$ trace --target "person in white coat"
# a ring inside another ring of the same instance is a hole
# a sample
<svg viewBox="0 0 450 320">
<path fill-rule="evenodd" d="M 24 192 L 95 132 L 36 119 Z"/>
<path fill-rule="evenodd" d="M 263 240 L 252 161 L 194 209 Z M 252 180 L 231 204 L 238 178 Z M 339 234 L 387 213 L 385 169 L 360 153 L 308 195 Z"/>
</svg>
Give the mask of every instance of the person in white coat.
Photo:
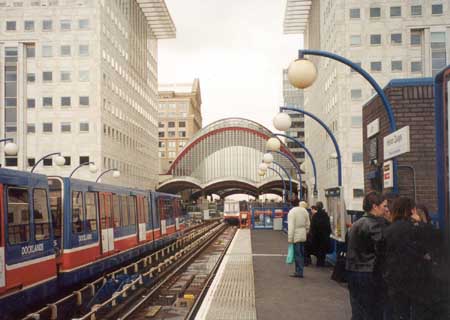
<svg viewBox="0 0 450 320">
<path fill-rule="evenodd" d="M 305 243 L 307 239 L 307 235 L 309 231 L 310 226 L 310 222 L 309 215 L 306 209 L 305 210 L 306 203 L 302 202 L 299 207 L 294 207 L 289 211 L 288 216 L 288 242 L 294 244 L 295 273 L 290 276 L 295 277 L 303 278 L 304 260 L 304 255 Z"/>
</svg>

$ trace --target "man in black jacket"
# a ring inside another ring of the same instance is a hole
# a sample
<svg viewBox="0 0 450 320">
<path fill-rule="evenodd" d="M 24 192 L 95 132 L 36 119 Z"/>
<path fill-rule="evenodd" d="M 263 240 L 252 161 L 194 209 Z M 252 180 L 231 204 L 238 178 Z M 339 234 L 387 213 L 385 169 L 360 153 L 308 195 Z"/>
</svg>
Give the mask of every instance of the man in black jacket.
<svg viewBox="0 0 450 320">
<path fill-rule="evenodd" d="M 312 252 L 317 258 L 317 267 L 325 266 L 325 255 L 329 252 L 330 248 L 330 240 L 331 228 L 330 221 L 329 217 L 327 213 L 323 208 L 323 203 L 319 201 L 316 204 L 317 212 L 312 216 L 311 223 L 311 242 Z"/>
</svg>

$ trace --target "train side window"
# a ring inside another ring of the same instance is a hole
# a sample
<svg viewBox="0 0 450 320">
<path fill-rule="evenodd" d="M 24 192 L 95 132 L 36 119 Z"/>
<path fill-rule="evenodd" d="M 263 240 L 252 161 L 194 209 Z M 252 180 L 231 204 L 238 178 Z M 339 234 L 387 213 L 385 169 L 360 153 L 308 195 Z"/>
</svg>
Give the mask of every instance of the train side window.
<svg viewBox="0 0 450 320">
<path fill-rule="evenodd" d="M 84 222 L 83 197 L 83 193 L 80 191 L 75 191 L 73 192 L 72 193 L 72 234 L 76 234 L 84 232 Z"/>
<path fill-rule="evenodd" d="M 88 230 L 89 232 L 93 232 L 97 230 L 97 213 L 96 209 L 97 195 L 95 192 L 88 192 L 85 194 L 86 198 L 86 215 Z"/>
<path fill-rule="evenodd" d="M 33 216 L 34 220 L 35 236 L 36 240 L 40 241 L 41 240 L 45 240 L 50 238 L 50 224 L 48 211 L 47 198 L 47 194 L 46 190 L 42 189 L 33 189 Z"/>
<path fill-rule="evenodd" d="M 119 196 L 115 194 L 113 196 L 113 207 L 112 205 L 114 216 L 114 228 L 120 227 L 121 224 L 120 213 Z"/>
<path fill-rule="evenodd" d="M 30 225 L 29 198 L 27 189 L 17 188 L 11 187 L 13 188 L 8 188 L 8 206 L 7 210 L 8 214 L 7 221 L 8 219 L 8 240 L 10 244 L 17 244 L 30 241 Z"/>
<path fill-rule="evenodd" d="M 121 208 L 122 222 L 122 226 L 128 226 L 129 224 L 129 217 L 127 199 L 129 197 L 125 196 L 121 196 Z"/>
<path fill-rule="evenodd" d="M 56 239 L 61 238 L 62 230 L 62 215 L 63 217 L 62 208 L 62 183 L 57 179 L 49 179 L 50 195 L 50 206 L 52 217 L 52 223 L 54 235 Z"/>
<path fill-rule="evenodd" d="M 129 203 L 129 207 L 130 219 L 129 218 L 130 225 L 135 225 L 136 223 L 136 197 L 134 196 L 130 196 L 128 199 Z"/>
<path fill-rule="evenodd" d="M 149 214 L 150 214 L 149 210 L 148 199 L 149 198 L 145 197 L 143 199 L 143 211 L 144 219 L 145 223 L 148 223 L 149 219 Z"/>
</svg>

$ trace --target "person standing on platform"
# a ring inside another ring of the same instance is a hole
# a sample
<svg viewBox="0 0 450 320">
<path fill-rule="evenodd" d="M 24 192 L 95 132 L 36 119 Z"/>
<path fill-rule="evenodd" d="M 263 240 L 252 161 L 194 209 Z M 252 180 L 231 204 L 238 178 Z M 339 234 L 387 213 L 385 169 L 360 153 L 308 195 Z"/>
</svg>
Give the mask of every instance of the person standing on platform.
<svg viewBox="0 0 450 320">
<path fill-rule="evenodd" d="M 305 244 L 305 266 L 307 266 L 311 265 L 311 255 L 313 254 L 312 241 L 311 232 L 311 228 L 307 235 L 307 240 Z M 315 206 L 311 206 L 310 218 L 311 222 L 314 217 L 318 210 L 316 206 L 314 205 Z"/>
<path fill-rule="evenodd" d="M 331 228 L 329 216 L 323 207 L 323 203 L 319 201 L 316 204 L 317 212 L 312 216 L 311 223 L 311 248 L 312 254 L 317 257 L 317 266 L 321 267 L 325 266 L 325 257 L 328 252 L 330 248 L 330 240 Z"/>
<path fill-rule="evenodd" d="M 308 211 L 302 206 L 298 206 L 291 209 L 288 214 L 288 242 L 294 244 L 295 273 L 290 276 L 296 277 L 303 278 L 304 260 L 304 248 L 310 226 L 310 223 Z"/>
<path fill-rule="evenodd" d="M 349 292 L 352 311 L 352 320 L 379 320 L 383 319 L 384 306 L 383 305 L 385 292 L 380 267 L 380 258 L 382 259 L 384 247 L 383 242 L 383 232 L 387 225 L 386 221 L 384 217 L 387 213 L 388 208 L 386 199 L 380 194 L 376 192 L 370 192 L 364 197 L 363 204 L 363 209 L 365 213 L 361 218 L 354 223 L 348 232 L 348 242 L 346 259 L 346 266 Z"/>
</svg>

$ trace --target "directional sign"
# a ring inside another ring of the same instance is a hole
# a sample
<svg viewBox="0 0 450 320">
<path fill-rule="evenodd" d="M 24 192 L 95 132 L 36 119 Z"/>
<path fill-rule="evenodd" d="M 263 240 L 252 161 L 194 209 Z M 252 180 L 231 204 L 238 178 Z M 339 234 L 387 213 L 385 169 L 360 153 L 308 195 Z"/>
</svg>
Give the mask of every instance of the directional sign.
<svg viewBox="0 0 450 320">
<path fill-rule="evenodd" d="M 390 134 L 384 138 L 384 160 L 388 160 L 401 154 L 406 153 L 410 151 L 410 133 L 409 126 L 406 126 Z"/>
</svg>

